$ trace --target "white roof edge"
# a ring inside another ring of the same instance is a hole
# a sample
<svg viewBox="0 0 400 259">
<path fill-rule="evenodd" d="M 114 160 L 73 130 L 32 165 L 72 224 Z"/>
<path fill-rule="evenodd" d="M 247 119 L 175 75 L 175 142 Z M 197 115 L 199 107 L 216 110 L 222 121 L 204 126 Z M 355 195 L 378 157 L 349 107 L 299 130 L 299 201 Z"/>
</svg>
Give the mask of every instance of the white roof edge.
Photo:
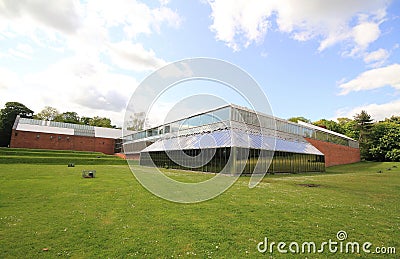
<svg viewBox="0 0 400 259">
<path fill-rule="evenodd" d="M 65 128 L 53 126 L 49 126 L 51 121 L 41 120 L 36 121 L 41 121 L 40 125 L 34 124 L 28 124 L 21 122 L 20 118 L 18 115 L 15 121 L 13 128 L 20 131 L 28 131 L 40 133 L 41 132 L 46 133 L 59 134 L 70 135 L 74 135 L 75 130 L 72 128 Z M 101 127 L 92 127 L 95 132 L 95 137 L 106 138 L 111 138 L 116 139 L 122 137 L 122 129 L 118 129 Z"/>
<path fill-rule="evenodd" d="M 309 127 L 309 128 L 321 131 L 334 135 L 344 138 L 349 139 L 347 140 L 357 141 L 349 137 L 344 135 L 327 129 L 307 123 L 302 121 L 298 121 L 298 125 L 299 124 L 303 126 Z"/>
<path fill-rule="evenodd" d="M 21 123 L 17 125 L 16 130 L 21 131 L 27 131 L 41 133 L 59 134 L 70 135 L 74 135 L 74 129 L 56 127 L 46 126 L 37 125 L 23 124 L 22 125 Z"/>
<path fill-rule="evenodd" d="M 122 130 L 120 129 L 109 128 L 99 127 L 94 127 L 95 133 L 95 137 L 106 138 L 114 138 L 112 139 L 121 138 L 122 136 Z"/>
</svg>

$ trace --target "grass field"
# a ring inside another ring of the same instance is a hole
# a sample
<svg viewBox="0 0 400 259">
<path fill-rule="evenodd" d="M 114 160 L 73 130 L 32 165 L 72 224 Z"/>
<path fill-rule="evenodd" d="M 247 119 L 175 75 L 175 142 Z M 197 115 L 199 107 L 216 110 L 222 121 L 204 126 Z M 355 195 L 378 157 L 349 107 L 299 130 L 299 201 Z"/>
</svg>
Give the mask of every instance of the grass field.
<svg viewBox="0 0 400 259">
<path fill-rule="evenodd" d="M 395 258 L 400 256 L 400 163 L 377 163 L 367 162 L 329 168 L 325 174 L 269 175 L 254 189 L 247 188 L 249 177 L 242 177 L 227 191 L 218 197 L 206 202 L 186 205 L 169 202 L 156 197 L 143 188 L 137 181 L 124 161 L 118 158 L 89 153 L 64 152 L 0 149 L 0 258 L 70 257 L 75 258 L 174 258 L 178 257 L 219 258 L 291 258 L 292 254 L 281 254 L 275 249 L 273 254 L 268 253 L 262 254 L 257 251 L 257 244 L 267 237 L 270 242 L 313 242 L 319 244 L 330 239 L 337 242 L 336 233 L 342 229 L 348 233 L 347 241 L 371 242 L 373 251 L 376 247 L 397 247 L 397 255 L 355 254 L 334 254 L 326 252 L 322 254 L 300 254 L 299 258 Z M 209 178 L 209 174 L 196 173 L 173 170 L 164 170 L 170 177 L 184 181 L 198 181 Z M 81 172 L 86 169 L 94 169 L 98 172 L 95 179 L 82 179 Z M 67 162 L 75 162 L 77 167 L 67 168 Z"/>
<path fill-rule="evenodd" d="M 101 165 L 99 164 L 108 165 L 113 164 L 126 165 L 126 161 L 123 160 L 115 156 L 107 155 L 102 154 L 104 153 L 93 152 L 71 151 L 62 151 L 26 149 L 18 148 L 19 149 L 5 148 L 0 148 L 0 164 L 23 164 L 21 163 L 30 164 L 64 164 L 73 163 L 79 165 Z"/>
</svg>

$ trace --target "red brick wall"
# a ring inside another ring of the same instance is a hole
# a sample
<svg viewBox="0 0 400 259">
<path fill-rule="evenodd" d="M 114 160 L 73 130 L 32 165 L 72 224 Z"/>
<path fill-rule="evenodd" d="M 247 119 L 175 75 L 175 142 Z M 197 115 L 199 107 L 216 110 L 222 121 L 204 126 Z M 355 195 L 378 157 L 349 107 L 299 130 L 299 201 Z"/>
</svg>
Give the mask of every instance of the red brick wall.
<svg viewBox="0 0 400 259">
<path fill-rule="evenodd" d="M 84 136 L 66 135 L 60 134 L 42 133 L 23 131 L 19 131 L 13 130 L 11 140 L 10 147 L 15 148 L 29 148 L 40 149 L 63 150 L 89 151 L 94 152 L 101 152 L 107 154 L 114 154 L 115 139 L 88 137 Z"/>
<path fill-rule="evenodd" d="M 360 151 L 358 148 L 354 148 L 337 144 L 327 142 L 313 139 L 306 138 L 309 143 L 310 143 L 325 155 L 325 164 L 327 167 L 337 165 L 354 163 L 360 161 Z"/>
<path fill-rule="evenodd" d="M 139 160 L 140 158 L 140 154 L 138 153 L 136 154 L 127 154 L 125 157 L 125 159 L 130 160 Z"/>
</svg>

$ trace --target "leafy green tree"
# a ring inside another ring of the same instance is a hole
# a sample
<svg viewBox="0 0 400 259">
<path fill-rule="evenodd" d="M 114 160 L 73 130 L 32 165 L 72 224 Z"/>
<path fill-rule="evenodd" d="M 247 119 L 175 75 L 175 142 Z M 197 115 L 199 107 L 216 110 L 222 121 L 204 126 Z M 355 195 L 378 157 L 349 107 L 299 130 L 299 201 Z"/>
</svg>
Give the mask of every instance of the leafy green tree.
<svg viewBox="0 0 400 259">
<path fill-rule="evenodd" d="M 356 114 L 354 117 L 354 121 L 356 122 L 356 127 L 359 131 L 359 141 L 366 141 L 369 131 L 371 128 L 373 124 L 373 119 L 372 121 L 371 117 L 366 111 L 362 110 L 360 114 Z"/>
<path fill-rule="evenodd" d="M 56 117 L 60 115 L 59 111 L 56 108 L 48 106 L 45 106 L 45 108 L 33 117 L 36 119 L 41 120 L 46 120 L 53 121 Z"/>
<path fill-rule="evenodd" d="M 75 112 L 65 112 L 61 114 L 60 114 L 54 118 L 54 121 L 61 122 L 77 124 L 80 124 L 80 119 L 77 113 Z"/>
<path fill-rule="evenodd" d="M 400 162 L 400 149 L 394 149 L 390 151 L 386 154 L 386 158 L 390 161 L 396 162 Z"/>
<path fill-rule="evenodd" d="M 112 128 L 116 127 L 111 125 L 111 120 L 108 118 L 96 116 L 95 117 L 89 120 L 89 125 L 92 126 L 103 127 Z"/>
<path fill-rule="evenodd" d="M 380 122 L 375 124 L 372 129 L 370 135 L 370 140 L 369 159 L 377 161 L 400 161 L 399 157 L 400 145 L 400 125 L 386 120 L 384 122 Z"/>
<path fill-rule="evenodd" d="M 302 121 L 307 123 L 311 123 L 311 120 L 308 119 L 304 117 L 299 116 L 301 117 L 292 117 L 287 120 L 293 122 L 297 123 L 298 121 Z"/>
<path fill-rule="evenodd" d="M 348 118 L 338 118 L 338 123 L 342 129 L 343 130 L 343 134 L 349 137 L 357 140 L 359 137 L 359 131 L 356 126 L 357 123 L 353 120 Z"/>
<path fill-rule="evenodd" d="M 392 117 L 388 119 L 387 117 L 385 120 L 387 122 L 392 122 L 396 124 L 400 124 L 400 116 L 392 116 Z"/>
<path fill-rule="evenodd" d="M 356 121 L 355 127 L 359 132 L 359 137 L 358 139 L 360 147 L 361 158 L 364 159 L 371 159 L 371 155 L 369 151 L 371 147 L 370 132 L 371 129 L 373 125 L 373 121 L 371 117 L 366 111 L 362 110 L 361 113 L 355 115 L 354 118 L 355 123 Z"/>
<path fill-rule="evenodd" d="M 12 128 L 16 118 L 18 114 L 19 116 L 25 118 L 32 118 L 34 112 L 30 109 L 25 106 L 25 105 L 18 102 L 7 102 L 4 108 L 0 110 L 0 146 L 8 146 L 10 143 Z"/>
<path fill-rule="evenodd" d="M 89 125 L 90 124 L 90 120 L 92 120 L 92 118 L 90 117 L 86 117 L 84 116 L 80 118 L 80 123 L 84 125 Z"/>
<path fill-rule="evenodd" d="M 314 125 L 325 128 L 329 130 L 343 134 L 344 132 L 344 131 L 340 124 L 336 122 L 331 120 L 322 119 L 313 123 Z"/>
</svg>

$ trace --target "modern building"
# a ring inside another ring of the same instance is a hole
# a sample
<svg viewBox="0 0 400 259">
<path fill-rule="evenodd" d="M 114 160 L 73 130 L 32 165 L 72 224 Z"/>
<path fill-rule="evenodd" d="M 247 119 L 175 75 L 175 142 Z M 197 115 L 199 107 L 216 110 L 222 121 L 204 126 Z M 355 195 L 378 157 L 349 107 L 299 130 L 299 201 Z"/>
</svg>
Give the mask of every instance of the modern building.
<svg viewBox="0 0 400 259">
<path fill-rule="evenodd" d="M 227 105 L 197 114 L 175 121 L 136 132 L 129 132 L 121 139 L 122 133 L 121 129 L 113 129 L 74 124 L 23 118 L 17 117 L 13 127 L 10 147 L 62 150 L 91 151 L 109 154 L 124 152 L 127 158 L 139 160 L 141 165 L 203 171 L 208 172 L 244 173 L 287 172 L 300 172 L 323 171 L 329 166 L 352 163 L 360 161 L 360 152 L 358 142 L 346 136 L 326 129 L 302 122 L 295 123 L 257 112 L 235 105 Z"/>
<path fill-rule="evenodd" d="M 127 158 L 140 159 L 140 164 L 146 166 L 152 166 L 212 172 L 222 172 L 234 174 L 242 172 L 246 174 L 272 172 L 300 172 L 323 171 L 329 166 L 352 163 L 360 161 L 360 154 L 358 142 L 344 135 L 302 122 L 294 123 L 268 115 L 259 113 L 236 105 L 228 105 L 148 129 L 124 136 L 123 148 Z"/>
<path fill-rule="evenodd" d="M 121 147 L 122 143 L 121 138 L 122 134 L 120 129 L 115 129 L 59 122 L 21 118 L 18 116 L 15 121 L 13 126 L 10 147 L 15 148 L 51 149 L 52 150 L 71 150 L 82 151 L 101 152 L 107 154 L 112 154 L 121 152 Z"/>
</svg>

